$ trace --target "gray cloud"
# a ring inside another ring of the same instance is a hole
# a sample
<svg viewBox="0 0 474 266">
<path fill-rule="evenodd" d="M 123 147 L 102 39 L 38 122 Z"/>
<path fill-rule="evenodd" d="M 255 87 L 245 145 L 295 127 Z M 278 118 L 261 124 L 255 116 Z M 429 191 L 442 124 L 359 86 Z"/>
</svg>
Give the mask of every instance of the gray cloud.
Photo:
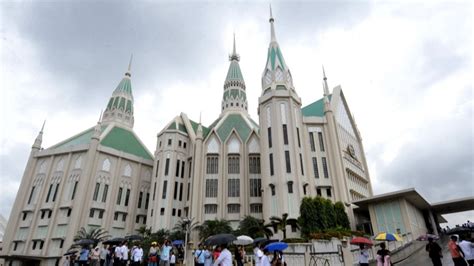
<svg viewBox="0 0 474 266">
<path fill-rule="evenodd" d="M 387 183 L 393 186 L 403 188 L 414 187 L 430 202 L 443 201 L 449 199 L 470 196 L 474 196 L 474 165 L 473 118 L 472 105 L 468 105 L 464 109 L 465 115 L 461 115 L 454 113 L 447 118 L 424 124 L 412 132 L 414 135 L 414 139 L 402 147 L 391 163 L 380 168 L 381 186 Z M 378 164 L 384 165 L 379 159 Z"/>
<path fill-rule="evenodd" d="M 41 122 L 32 120 L 45 115 L 57 120 L 47 125 L 44 143 L 49 146 L 84 129 L 82 124 L 65 121 L 70 128 L 63 128 L 60 119 L 75 120 L 98 115 L 126 70 L 130 53 L 134 53 L 132 75 L 135 100 L 142 98 L 141 105 L 136 105 L 136 127 L 145 124 L 138 133 L 153 152 L 156 133 L 178 112 L 166 110 L 176 107 L 188 111 L 191 118 L 198 119 L 201 102 L 192 103 L 198 107 L 190 109 L 184 98 L 206 93 L 210 105 L 215 105 L 217 114 L 222 86 L 227 68 L 226 56 L 231 48 L 232 28 L 249 22 L 253 35 L 241 34 L 258 38 L 255 34 L 262 34 L 265 41 L 241 38 L 237 31 L 237 48 L 250 44 L 253 54 L 242 52 L 242 68 L 250 94 L 257 95 L 260 89 L 259 80 L 265 61 L 269 35 L 268 2 L 251 3 L 247 2 L 127 2 L 116 4 L 108 1 L 46 2 L 0 2 L 0 48 L 7 52 L 8 60 L 2 58 L 1 78 L 14 87 L 2 88 L 2 92 L 19 93 L 7 100 L 16 103 L 16 109 L 2 109 L 2 124 L 9 124 L 1 133 L 1 183 L 13 187 L 19 183 L 34 137 Z M 328 74 L 331 82 L 342 83 L 351 108 L 356 113 L 360 130 L 364 138 L 369 164 L 378 169 L 373 175 L 379 185 L 374 192 L 386 191 L 386 186 L 399 189 L 415 186 L 430 202 L 472 194 L 473 153 L 472 80 L 466 81 L 462 73 L 472 71 L 472 4 L 468 2 L 424 2 L 411 3 L 381 2 L 318 1 L 284 2 L 273 3 L 277 35 L 286 60 L 292 70 L 298 69 L 311 73 L 307 79 L 301 71 L 292 72 L 298 92 L 306 104 L 320 97 L 320 64 L 338 62 Z M 389 165 L 381 159 L 397 138 L 378 138 L 377 134 L 392 135 L 391 129 L 380 129 L 386 125 L 383 119 L 398 118 L 390 112 L 401 113 L 400 121 L 392 121 L 406 134 L 411 136 L 411 142 L 405 143 Z M 425 120 L 411 120 L 410 112 L 419 116 L 419 105 L 431 95 L 433 87 L 450 79 L 464 81 L 445 88 L 449 104 L 427 103 L 434 113 L 422 109 L 427 116 Z M 7 218 L 14 196 L 13 191 L 0 196 L 1 213 Z M 34 55 L 25 54 L 25 47 L 17 46 L 16 39 L 22 39 Z M 454 112 L 446 117 L 437 117 L 441 108 Z M 250 109 L 255 110 L 257 97 L 252 96 Z M 322 50 L 330 40 L 334 50 Z M 319 62 L 330 52 L 329 62 Z M 377 28 L 379 21 L 390 28 Z M 335 40 L 331 39 L 333 30 L 337 32 Z M 338 61 L 338 54 L 345 55 Z M 212 90 L 203 90 L 212 85 Z"/>
</svg>

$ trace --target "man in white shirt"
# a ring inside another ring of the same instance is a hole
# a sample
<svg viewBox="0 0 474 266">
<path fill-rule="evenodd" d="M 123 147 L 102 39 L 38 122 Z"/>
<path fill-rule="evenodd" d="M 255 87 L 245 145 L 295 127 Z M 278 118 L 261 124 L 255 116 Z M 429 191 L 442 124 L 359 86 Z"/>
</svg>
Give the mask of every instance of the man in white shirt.
<svg viewBox="0 0 474 266">
<path fill-rule="evenodd" d="M 127 244 L 129 244 L 125 240 L 120 248 L 121 258 L 121 265 L 127 265 L 128 259 L 128 254 L 129 250 Z"/>
<path fill-rule="evenodd" d="M 259 247 L 260 246 L 256 245 L 253 251 L 254 253 L 255 266 L 261 266 L 261 258 L 262 258 L 264 254 L 263 253 Z"/>
<path fill-rule="evenodd" d="M 143 255 L 143 251 L 140 246 L 134 246 L 131 253 L 132 265 L 140 265 L 140 264 L 142 260 Z"/>
<path fill-rule="evenodd" d="M 268 256 L 270 253 L 269 251 L 265 249 L 263 253 L 262 254 L 264 253 L 264 256 L 263 254 L 260 260 L 260 265 L 263 266 L 271 266 L 270 260 Z M 261 250 L 260 252 L 262 252 Z"/>
<path fill-rule="evenodd" d="M 217 265 L 224 266 L 232 266 L 232 262 L 233 260 L 231 252 L 227 249 L 227 244 L 224 244 L 220 246 L 222 250 L 219 256 L 215 262 L 214 261 L 214 266 L 219 266 Z"/>
<path fill-rule="evenodd" d="M 471 242 L 466 240 L 467 239 L 463 239 L 459 244 L 459 248 L 460 247 L 464 254 L 464 259 L 468 262 L 469 266 L 470 266 L 474 265 L 474 243 L 472 242 L 473 240 L 471 239 Z"/>
</svg>

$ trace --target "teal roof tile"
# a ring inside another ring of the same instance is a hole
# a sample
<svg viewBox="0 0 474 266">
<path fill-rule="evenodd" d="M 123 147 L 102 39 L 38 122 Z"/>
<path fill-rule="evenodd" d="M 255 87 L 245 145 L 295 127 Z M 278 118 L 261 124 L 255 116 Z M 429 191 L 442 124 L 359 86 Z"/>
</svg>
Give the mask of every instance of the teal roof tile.
<svg viewBox="0 0 474 266">
<path fill-rule="evenodd" d="M 324 115 L 324 98 L 322 98 L 302 108 L 302 115 L 305 116 L 314 116 L 323 117 Z M 332 97 L 332 93 L 331 95 L 328 95 L 329 101 L 331 101 Z"/>
<path fill-rule="evenodd" d="M 102 145 L 108 147 L 127 153 L 132 154 L 145 159 L 153 160 L 153 157 L 141 143 L 134 133 L 128 130 L 118 127 L 114 127 L 102 140 L 100 143 Z"/>
<path fill-rule="evenodd" d="M 219 136 L 221 140 L 225 141 L 229 136 L 233 129 L 235 129 L 240 138 L 245 141 L 248 137 L 250 135 L 251 129 L 247 124 L 244 119 L 240 114 L 229 114 L 222 123 L 219 124 L 219 126 L 216 131 Z"/>
<path fill-rule="evenodd" d="M 232 60 L 230 64 L 226 78 L 226 80 L 236 80 L 243 81 L 243 77 L 239 64 L 236 60 Z"/>
<path fill-rule="evenodd" d="M 131 95 L 132 93 L 131 81 L 130 78 L 126 77 L 124 77 L 121 81 L 116 88 L 114 92 L 119 92 L 121 91 Z"/>
<path fill-rule="evenodd" d="M 91 140 L 91 138 L 94 132 L 94 127 L 92 127 L 81 133 L 57 144 L 49 148 L 50 149 L 62 148 L 67 147 L 75 146 L 85 144 L 89 144 Z M 102 132 L 106 127 L 105 125 L 104 125 L 100 127 Z"/>
</svg>

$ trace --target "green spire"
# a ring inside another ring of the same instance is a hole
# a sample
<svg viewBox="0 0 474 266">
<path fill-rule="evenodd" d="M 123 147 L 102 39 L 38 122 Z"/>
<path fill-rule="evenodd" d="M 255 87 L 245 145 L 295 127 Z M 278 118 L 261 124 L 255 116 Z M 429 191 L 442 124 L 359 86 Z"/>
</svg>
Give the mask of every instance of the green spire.
<svg viewBox="0 0 474 266">
<path fill-rule="evenodd" d="M 116 122 L 123 125 L 133 128 L 134 118 L 133 116 L 134 108 L 133 104 L 134 102 L 132 91 L 131 78 L 131 67 L 132 63 L 133 55 L 131 55 L 127 71 L 122 79 L 114 91 L 106 107 L 103 118 L 103 123 L 110 122 Z"/>
<path fill-rule="evenodd" d="M 267 59 L 262 77 L 262 93 L 265 93 L 269 88 L 274 89 L 279 88 L 290 89 L 294 90 L 293 86 L 292 77 L 283 57 L 281 50 L 277 41 L 275 33 L 274 20 L 271 7 L 270 5 L 270 18 L 269 20 L 271 28 L 271 40 L 269 46 L 267 55 Z"/>
<path fill-rule="evenodd" d="M 245 89 L 245 82 L 239 65 L 240 57 L 236 51 L 236 46 L 235 35 L 234 33 L 233 46 L 233 51 L 229 58 L 230 64 L 224 84 L 224 91 L 222 103 L 222 111 L 229 110 L 238 110 L 247 111 L 247 101 Z"/>
</svg>

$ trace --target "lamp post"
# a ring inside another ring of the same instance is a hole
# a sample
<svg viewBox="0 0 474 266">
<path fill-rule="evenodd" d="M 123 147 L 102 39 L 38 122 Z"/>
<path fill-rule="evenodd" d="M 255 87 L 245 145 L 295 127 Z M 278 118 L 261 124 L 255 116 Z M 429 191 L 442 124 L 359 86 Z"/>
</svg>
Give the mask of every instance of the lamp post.
<svg viewBox="0 0 474 266">
<path fill-rule="evenodd" d="M 190 219 L 186 217 L 182 220 L 185 225 L 185 234 L 184 251 L 184 256 L 183 265 L 186 265 L 187 257 L 187 243 L 190 226 L 194 218 Z"/>
</svg>

